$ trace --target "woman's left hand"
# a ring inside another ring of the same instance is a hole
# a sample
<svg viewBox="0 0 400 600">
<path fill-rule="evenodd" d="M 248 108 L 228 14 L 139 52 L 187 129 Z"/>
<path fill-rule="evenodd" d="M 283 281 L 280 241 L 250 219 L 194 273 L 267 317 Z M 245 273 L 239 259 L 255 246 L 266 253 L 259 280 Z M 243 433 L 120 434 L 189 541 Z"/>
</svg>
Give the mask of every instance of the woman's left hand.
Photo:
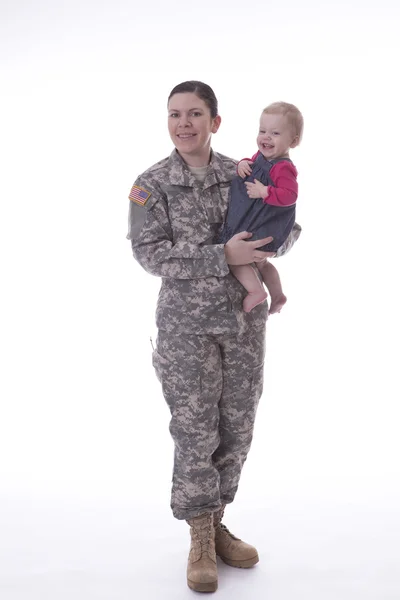
<svg viewBox="0 0 400 600">
<path fill-rule="evenodd" d="M 264 185 L 258 180 L 254 179 L 254 183 L 250 182 L 245 182 L 246 187 L 248 196 L 253 199 L 261 198 L 263 199 L 267 198 L 268 194 L 268 187 Z"/>
</svg>

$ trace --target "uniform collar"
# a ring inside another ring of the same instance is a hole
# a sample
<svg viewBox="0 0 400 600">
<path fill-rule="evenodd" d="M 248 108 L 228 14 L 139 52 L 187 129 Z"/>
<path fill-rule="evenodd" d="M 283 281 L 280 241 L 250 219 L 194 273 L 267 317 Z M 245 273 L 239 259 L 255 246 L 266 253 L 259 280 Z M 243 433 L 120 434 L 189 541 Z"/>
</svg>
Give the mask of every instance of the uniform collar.
<svg viewBox="0 0 400 600">
<path fill-rule="evenodd" d="M 175 148 L 169 158 L 169 177 L 171 185 L 188 186 L 193 188 L 194 177 Z M 204 183 L 204 189 L 216 184 L 223 182 L 230 182 L 232 178 L 232 174 L 228 172 L 220 156 L 211 149 L 211 158 L 208 167 L 208 171 Z"/>
</svg>

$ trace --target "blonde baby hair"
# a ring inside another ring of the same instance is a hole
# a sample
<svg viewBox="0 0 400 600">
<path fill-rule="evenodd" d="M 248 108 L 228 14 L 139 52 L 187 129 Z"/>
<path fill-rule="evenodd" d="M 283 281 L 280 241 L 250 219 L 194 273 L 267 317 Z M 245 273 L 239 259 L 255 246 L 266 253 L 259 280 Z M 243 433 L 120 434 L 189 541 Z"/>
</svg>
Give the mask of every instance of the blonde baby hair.
<svg viewBox="0 0 400 600">
<path fill-rule="evenodd" d="M 302 139 L 304 123 L 303 117 L 301 113 L 297 107 L 292 104 L 284 102 L 275 102 L 265 107 L 262 113 L 269 114 L 281 114 L 287 118 L 290 125 L 293 131 L 295 136 L 298 136 L 298 145 Z"/>
</svg>

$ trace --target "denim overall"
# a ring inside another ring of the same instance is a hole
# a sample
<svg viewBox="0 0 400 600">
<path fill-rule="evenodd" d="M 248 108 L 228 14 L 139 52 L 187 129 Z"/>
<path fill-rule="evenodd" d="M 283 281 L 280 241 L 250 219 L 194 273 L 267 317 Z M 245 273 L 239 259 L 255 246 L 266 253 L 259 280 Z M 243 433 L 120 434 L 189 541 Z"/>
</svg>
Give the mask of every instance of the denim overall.
<svg viewBox="0 0 400 600">
<path fill-rule="evenodd" d="M 232 181 L 230 193 L 230 200 L 224 226 L 220 236 L 219 243 L 225 243 L 235 234 L 243 231 L 247 231 L 253 234 L 249 241 L 253 241 L 270 236 L 274 238 L 272 242 L 259 248 L 260 251 L 275 252 L 286 240 L 295 222 L 295 205 L 283 207 L 266 204 L 261 198 L 252 199 L 248 196 L 245 182 L 252 182 L 256 179 L 266 186 L 275 186 L 270 176 L 270 171 L 273 165 L 283 160 L 291 162 L 287 157 L 268 161 L 260 152 L 252 166 L 252 174 L 244 178 L 237 176 Z"/>
</svg>

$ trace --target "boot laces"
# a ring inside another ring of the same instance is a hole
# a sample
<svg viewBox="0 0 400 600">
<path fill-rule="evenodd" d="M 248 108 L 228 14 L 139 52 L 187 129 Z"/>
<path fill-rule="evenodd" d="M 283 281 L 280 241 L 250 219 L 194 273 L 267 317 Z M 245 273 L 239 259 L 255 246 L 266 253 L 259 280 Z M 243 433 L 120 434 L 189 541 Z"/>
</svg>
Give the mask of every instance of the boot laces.
<svg viewBox="0 0 400 600">
<path fill-rule="evenodd" d="M 201 552 L 202 553 L 209 550 L 209 546 L 212 538 L 212 529 L 210 523 L 205 522 L 198 527 L 194 527 L 193 530 L 196 541 L 200 544 Z"/>
<path fill-rule="evenodd" d="M 230 530 L 222 523 L 222 519 L 224 515 L 225 510 L 225 506 L 222 506 L 218 513 L 217 514 L 217 521 L 215 524 L 216 529 L 219 529 L 220 532 L 227 534 L 230 538 L 235 539 L 239 539 L 230 532 Z"/>
<path fill-rule="evenodd" d="M 235 535 L 231 533 L 229 529 L 222 523 L 219 523 L 219 531 L 223 534 L 227 535 L 230 539 L 231 540 L 236 540 L 241 541 Z"/>
</svg>

